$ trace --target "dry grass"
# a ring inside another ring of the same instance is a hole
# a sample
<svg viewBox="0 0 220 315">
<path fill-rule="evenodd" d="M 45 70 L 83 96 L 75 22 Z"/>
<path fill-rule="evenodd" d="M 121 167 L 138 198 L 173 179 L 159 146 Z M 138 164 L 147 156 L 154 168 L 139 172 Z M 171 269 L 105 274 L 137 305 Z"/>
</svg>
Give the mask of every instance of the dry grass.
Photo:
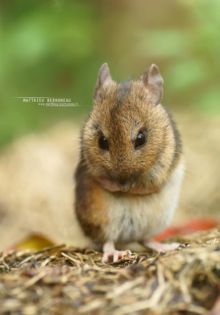
<svg viewBox="0 0 220 315">
<path fill-rule="evenodd" d="M 8 254 L 0 254 L 0 302 L 1 314 L 22 314 L 26 315 L 39 314 L 98 314 L 111 314 L 115 315 L 136 314 L 173 314 L 207 314 L 207 310 L 212 309 L 209 314 L 219 314 L 213 310 L 213 306 L 217 300 L 220 288 L 220 230 L 216 229 L 178 239 L 184 244 L 181 249 L 165 254 L 159 254 L 149 251 L 134 253 L 132 257 L 116 264 L 102 264 L 101 259 L 101 254 L 87 249 L 83 250 L 62 245 L 35 252 L 16 252 Z"/>
</svg>

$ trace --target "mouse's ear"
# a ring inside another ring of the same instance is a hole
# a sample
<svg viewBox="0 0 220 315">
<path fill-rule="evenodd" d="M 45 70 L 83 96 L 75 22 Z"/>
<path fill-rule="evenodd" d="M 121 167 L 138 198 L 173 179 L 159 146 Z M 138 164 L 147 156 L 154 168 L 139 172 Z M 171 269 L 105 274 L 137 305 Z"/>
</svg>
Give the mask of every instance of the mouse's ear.
<svg viewBox="0 0 220 315">
<path fill-rule="evenodd" d="M 154 64 L 152 64 L 148 70 L 143 74 L 142 79 L 143 82 L 145 86 L 149 92 L 149 97 L 155 105 L 159 104 L 161 99 L 163 95 L 163 79 L 160 73 L 158 66 Z"/>
<path fill-rule="evenodd" d="M 107 85 L 111 83 L 112 81 L 112 80 L 109 68 L 107 63 L 103 63 L 100 68 L 98 73 L 98 77 L 96 83 L 96 85 L 94 93 L 94 98 L 97 100 L 100 96 L 100 91 L 102 87 Z"/>
</svg>

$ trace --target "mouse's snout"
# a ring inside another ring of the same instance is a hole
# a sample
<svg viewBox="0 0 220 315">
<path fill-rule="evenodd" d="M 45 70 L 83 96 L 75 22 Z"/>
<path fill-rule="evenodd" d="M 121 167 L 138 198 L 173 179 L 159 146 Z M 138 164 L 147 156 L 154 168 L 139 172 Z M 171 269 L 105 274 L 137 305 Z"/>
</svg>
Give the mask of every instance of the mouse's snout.
<svg viewBox="0 0 220 315">
<path fill-rule="evenodd" d="M 128 186 L 126 185 L 130 184 L 131 179 L 129 179 L 131 178 L 127 176 L 125 177 L 119 177 L 118 182 L 121 186 Z"/>
</svg>

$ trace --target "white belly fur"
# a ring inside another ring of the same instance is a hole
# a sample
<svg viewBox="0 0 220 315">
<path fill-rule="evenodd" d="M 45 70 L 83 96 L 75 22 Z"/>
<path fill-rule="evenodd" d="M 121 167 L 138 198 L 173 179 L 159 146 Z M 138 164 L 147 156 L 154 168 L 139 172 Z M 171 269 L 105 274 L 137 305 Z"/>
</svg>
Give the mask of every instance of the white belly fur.
<svg viewBox="0 0 220 315">
<path fill-rule="evenodd" d="M 139 241 L 145 239 L 145 240 L 160 232 L 170 224 L 175 209 L 178 201 L 184 170 L 184 164 L 181 160 L 170 177 L 170 179 L 159 193 L 148 196 L 129 197 L 125 196 L 116 197 L 112 194 L 107 194 L 105 198 L 108 198 L 108 209 L 109 223 L 106 227 L 106 236 L 107 240 L 117 242 L 126 242 Z"/>
</svg>

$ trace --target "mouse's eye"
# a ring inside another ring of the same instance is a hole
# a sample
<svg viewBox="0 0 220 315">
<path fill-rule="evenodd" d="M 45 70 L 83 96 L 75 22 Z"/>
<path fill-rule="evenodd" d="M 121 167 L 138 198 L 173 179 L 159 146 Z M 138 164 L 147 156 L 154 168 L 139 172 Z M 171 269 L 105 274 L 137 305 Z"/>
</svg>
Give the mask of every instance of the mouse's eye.
<svg viewBox="0 0 220 315">
<path fill-rule="evenodd" d="M 143 146 L 146 142 L 146 135 L 144 131 L 139 131 L 139 132 L 135 140 L 134 145 L 135 149 L 138 149 Z"/>
<path fill-rule="evenodd" d="M 103 150 L 109 150 L 109 146 L 108 141 L 104 135 L 102 133 L 99 137 L 98 143 L 100 148 Z"/>
</svg>

